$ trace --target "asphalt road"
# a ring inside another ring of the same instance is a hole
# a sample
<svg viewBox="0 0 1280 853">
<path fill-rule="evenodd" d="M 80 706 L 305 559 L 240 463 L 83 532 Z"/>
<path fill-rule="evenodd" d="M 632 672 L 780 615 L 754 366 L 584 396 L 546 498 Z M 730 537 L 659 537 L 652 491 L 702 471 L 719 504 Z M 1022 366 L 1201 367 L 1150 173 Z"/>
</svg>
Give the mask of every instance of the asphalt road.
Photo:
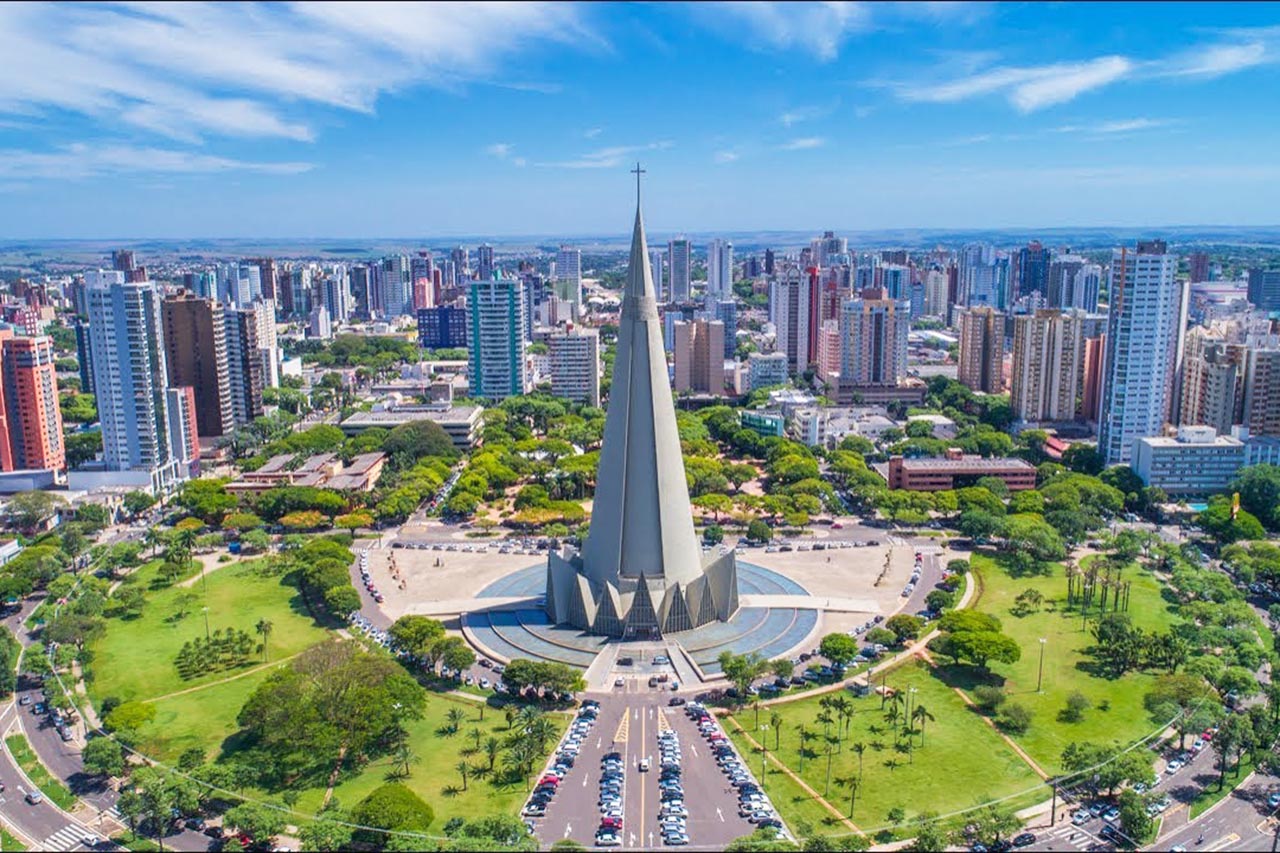
<svg viewBox="0 0 1280 853">
<path fill-rule="evenodd" d="M 737 796 L 714 761 L 707 744 L 681 707 L 668 707 L 669 696 L 637 680 L 616 692 L 591 696 L 601 702 L 599 715 L 578 756 L 543 818 L 534 820 L 536 836 L 543 847 L 567 837 L 591 847 L 600 824 L 598 801 L 602 757 L 611 752 L 620 752 L 625 770 L 623 793 L 623 848 L 657 850 L 663 847 L 659 818 L 660 802 L 658 755 L 658 731 L 669 728 L 677 731 L 682 753 L 682 773 L 690 848 L 721 849 L 731 840 L 752 833 L 753 827 L 737 814 Z M 641 759 L 648 758 L 652 769 L 644 773 L 638 769 Z"/>
<path fill-rule="evenodd" d="M 1161 837 L 1153 849 L 1168 850 L 1179 845 L 1188 850 L 1221 851 L 1257 851 L 1274 849 L 1273 844 L 1280 826 L 1276 819 L 1276 810 L 1268 806 L 1267 799 L 1270 794 L 1280 791 L 1280 778 L 1258 772 L 1248 783 L 1238 788 L 1219 805 L 1196 821 L 1172 833 Z"/>
</svg>

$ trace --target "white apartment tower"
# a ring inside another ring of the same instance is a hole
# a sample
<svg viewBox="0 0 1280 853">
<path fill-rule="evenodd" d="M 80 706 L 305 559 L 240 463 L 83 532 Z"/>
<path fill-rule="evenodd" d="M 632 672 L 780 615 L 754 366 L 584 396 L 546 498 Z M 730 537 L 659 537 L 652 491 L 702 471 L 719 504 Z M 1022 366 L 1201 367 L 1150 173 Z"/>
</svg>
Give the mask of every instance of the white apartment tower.
<svg viewBox="0 0 1280 853">
<path fill-rule="evenodd" d="M 183 478 L 171 441 L 171 418 L 161 309 L 162 296 L 152 281 L 126 282 L 124 273 L 117 271 L 91 271 L 85 275 L 91 358 L 94 369 L 94 390 L 102 429 L 104 460 L 108 471 L 148 472 L 154 494 L 171 490 Z"/>
<path fill-rule="evenodd" d="M 732 293 L 732 287 L 734 263 L 732 243 L 718 238 L 712 240 L 708 247 L 707 254 L 708 294 L 717 299 L 721 299 Z"/>
<path fill-rule="evenodd" d="M 1099 431 L 1099 449 L 1107 465 L 1130 464 L 1135 440 L 1160 435 L 1177 397 L 1176 384 L 1188 306 L 1188 283 L 1175 281 L 1179 258 L 1168 252 L 1164 241 L 1140 241 L 1134 251 L 1126 247 L 1113 251 L 1110 275 L 1110 307 L 1104 369 L 1105 382 Z"/>
<path fill-rule="evenodd" d="M 794 374 L 807 370 L 810 334 L 817 330 L 810 330 L 810 288 L 808 278 L 800 268 L 792 266 L 782 272 L 772 283 L 769 302 L 770 318 L 776 329 L 776 350 L 786 355 L 789 368 Z"/>
<path fill-rule="evenodd" d="M 552 391 L 553 395 L 595 407 L 600 406 L 600 352 L 598 331 L 592 329 L 569 329 L 564 332 L 551 335 L 548 341 Z"/>
</svg>

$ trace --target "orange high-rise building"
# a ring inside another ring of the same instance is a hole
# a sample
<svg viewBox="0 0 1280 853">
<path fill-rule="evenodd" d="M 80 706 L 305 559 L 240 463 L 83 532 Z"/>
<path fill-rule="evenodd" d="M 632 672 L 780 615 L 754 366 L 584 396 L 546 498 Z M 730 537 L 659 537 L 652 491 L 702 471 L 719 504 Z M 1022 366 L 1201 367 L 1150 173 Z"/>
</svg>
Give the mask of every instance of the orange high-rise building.
<svg viewBox="0 0 1280 853">
<path fill-rule="evenodd" d="M 53 342 L 48 336 L 28 337 L 5 336 L 0 341 L 0 375 L 3 385 L 5 450 L 0 452 L 0 466 L 7 470 L 40 469 L 65 470 L 66 464 L 62 417 L 60 412 Z"/>
</svg>

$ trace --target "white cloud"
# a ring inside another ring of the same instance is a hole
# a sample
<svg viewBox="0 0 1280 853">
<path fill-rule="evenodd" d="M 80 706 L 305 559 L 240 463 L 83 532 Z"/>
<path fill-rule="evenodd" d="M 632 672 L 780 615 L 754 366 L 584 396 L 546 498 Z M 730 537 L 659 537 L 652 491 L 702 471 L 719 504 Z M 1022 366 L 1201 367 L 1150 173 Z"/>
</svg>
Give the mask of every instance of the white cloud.
<svg viewBox="0 0 1280 853">
<path fill-rule="evenodd" d="M 564 161 L 541 162 L 534 164 L 542 167 L 580 169 L 613 168 L 621 166 L 629 156 L 646 151 L 669 149 L 672 145 L 668 140 L 641 145 L 625 146 L 613 146 L 582 154 L 576 158 Z"/>
<path fill-rule="evenodd" d="M 832 103 L 821 105 L 806 105 L 793 108 L 783 112 L 777 119 L 784 126 L 788 128 L 798 123 L 817 120 L 828 116 L 835 112 L 840 106 L 840 101 L 837 97 Z"/>
<path fill-rule="evenodd" d="M 841 2 L 834 0 L 791 2 L 742 1 L 692 5 L 695 14 L 708 28 L 745 41 L 755 49 L 782 50 L 801 49 L 823 63 L 837 58 L 844 42 L 853 36 L 879 29 L 906 29 L 922 22 L 935 25 L 965 25 L 973 23 L 987 13 L 987 4 L 966 2 Z"/>
<path fill-rule="evenodd" d="M 420 84 L 455 89 L 474 81 L 544 91 L 555 84 L 495 80 L 508 59 L 546 42 L 589 47 L 599 41 L 581 22 L 580 8 L 571 4 L 516 3 L 334 3 L 285 4 L 0 4 L 0 112 L 36 114 L 51 108 L 87 114 L 119 129 L 120 123 L 177 139 L 195 140 L 206 135 L 311 139 L 315 131 L 297 116 L 300 103 L 318 105 L 371 113 L 380 95 Z"/>
<path fill-rule="evenodd" d="M 1272 60 L 1266 44 L 1260 41 L 1241 44 L 1219 44 L 1187 52 L 1173 59 L 1164 75 L 1175 77 L 1216 77 L 1247 69 Z"/>
<path fill-rule="evenodd" d="M 1069 101 L 1088 91 L 1108 85 L 1129 75 L 1135 67 L 1129 59 L 1119 56 L 1106 56 L 1082 62 L 1067 62 L 1025 67 L 1001 66 L 979 73 L 946 81 L 923 84 L 893 84 L 900 97 L 908 101 L 943 103 L 957 102 L 985 95 L 1000 94 L 1020 111 L 1029 112 Z"/>
<path fill-rule="evenodd" d="M 204 174 L 243 171 L 265 174 L 295 174 L 311 170 L 312 164 L 302 162 L 265 162 L 247 161 L 186 151 L 114 144 L 93 145 L 77 143 L 48 152 L 12 149 L 0 151 L 0 178 L 82 179 L 106 174 L 125 173 L 154 174 Z"/>
<path fill-rule="evenodd" d="M 736 151 L 730 150 L 722 150 L 716 152 L 713 156 L 714 162 L 718 164 L 727 164 L 738 160 L 740 156 Z"/>
<path fill-rule="evenodd" d="M 699 8 L 704 16 L 724 25 L 727 21 L 744 29 L 753 46 L 784 50 L 794 48 L 805 50 L 823 62 L 835 59 L 844 40 L 850 34 L 867 30 L 871 25 L 871 13 L 867 4 L 848 2 L 806 2 L 790 3 L 768 2 L 725 2 Z"/>
<path fill-rule="evenodd" d="M 512 152 L 513 146 L 508 143 L 495 143 L 488 146 L 484 149 L 487 154 L 499 159 L 506 159 Z"/>
<path fill-rule="evenodd" d="M 1137 118 L 1105 121 L 1095 124 L 1069 124 L 1054 128 L 1054 132 L 1063 133 L 1082 133 L 1098 135 L 1108 135 L 1121 134 L 1164 127 L 1175 124 L 1174 120 L 1141 117 Z"/>
<path fill-rule="evenodd" d="M 603 128 L 599 127 L 592 127 L 583 132 L 583 137 L 587 139 L 593 139 L 599 136 L 603 132 Z"/>
<path fill-rule="evenodd" d="M 826 142 L 825 138 L 817 137 L 805 137 L 790 140 L 778 146 L 779 150 L 790 151 L 815 149 L 823 146 Z"/>
</svg>

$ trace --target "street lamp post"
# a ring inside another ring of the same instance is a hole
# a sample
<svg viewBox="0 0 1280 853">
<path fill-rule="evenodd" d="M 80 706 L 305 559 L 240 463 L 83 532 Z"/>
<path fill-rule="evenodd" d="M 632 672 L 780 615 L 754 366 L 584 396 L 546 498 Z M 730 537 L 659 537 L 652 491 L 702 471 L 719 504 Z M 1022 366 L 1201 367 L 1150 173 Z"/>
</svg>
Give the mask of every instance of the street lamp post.
<svg viewBox="0 0 1280 853">
<path fill-rule="evenodd" d="M 209 606 L 205 606 L 201 609 L 203 610 L 205 626 L 206 630 L 206 640 L 210 640 L 209 617 L 208 618 Z"/>
<path fill-rule="evenodd" d="M 1039 645 L 1040 650 L 1039 659 L 1038 670 L 1037 689 L 1037 693 L 1042 693 L 1043 668 L 1046 640 L 1045 638 L 1039 638 Z"/>
<path fill-rule="evenodd" d="M 762 760 L 760 779 L 760 785 L 762 792 L 765 788 L 767 767 L 767 732 L 770 727 L 768 724 L 763 724 L 758 729 L 762 732 L 761 741 L 761 762 Z"/>
</svg>

